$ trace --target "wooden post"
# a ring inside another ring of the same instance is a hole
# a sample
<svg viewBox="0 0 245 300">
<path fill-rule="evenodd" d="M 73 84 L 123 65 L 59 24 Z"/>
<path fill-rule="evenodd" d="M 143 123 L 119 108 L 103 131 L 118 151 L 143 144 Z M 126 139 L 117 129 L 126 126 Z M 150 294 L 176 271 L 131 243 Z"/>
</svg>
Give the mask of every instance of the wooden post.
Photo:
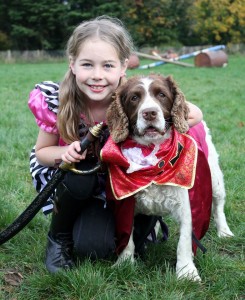
<svg viewBox="0 0 245 300">
<path fill-rule="evenodd" d="M 154 60 L 160 61 L 166 63 L 171 63 L 173 64 L 182 66 L 187 67 L 194 67 L 194 65 L 190 64 L 177 61 L 169 60 L 170 59 L 165 59 L 161 57 L 150 55 L 144 53 L 138 52 L 133 52 L 137 55 L 141 57 L 142 57 Z"/>
</svg>

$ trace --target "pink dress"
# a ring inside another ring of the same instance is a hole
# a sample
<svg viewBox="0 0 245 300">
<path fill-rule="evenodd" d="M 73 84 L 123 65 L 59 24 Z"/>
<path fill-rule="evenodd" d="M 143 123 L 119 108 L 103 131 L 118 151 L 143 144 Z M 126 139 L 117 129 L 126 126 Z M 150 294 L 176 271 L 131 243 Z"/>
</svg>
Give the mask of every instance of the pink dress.
<svg viewBox="0 0 245 300">
<path fill-rule="evenodd" d="M 35 89 L 31 91 L 30 96 L 28 103 L 29 107 L 35 118 L 37 125 L 44 131 L 53 134 L 59 135 L 59 133 L 56 125 L 57 119 L 57 115 L 59 104 L 59 84 L 51 81 L 45 81 L 35 85 Z M 30 160 L 30 173 L 31 173 L 34 186 L 37 192 L 39 192 L 45 187 L 47 183 L 51 178 L 54 173 L 57 169 L 53 167 L 47 167 L 40 165 L 36 157 L 35 152 L 35 145 L 31 151 Z M 85 116 L 81 113 L 81 118 L 79 126 L 79 135 L 81 139 L 86 135 L 90 126 Z M 99 143 L 98 147 L 100 148 L 103 146 L 109 135 L 107 127 L 102 132 L 101 136 L 98 142 Z M 43 212 L 47 214 L 51 212 L 53 208 L 53 197 L 52 195 L 43 208 Z M 64 141 L 59 137 L 59 145 L 62 146 L 66 145 Z M 91 155 L 90 154 L 89 150 L 87 155 Z"/>
<path fill-rule="evenodd" d="M 35 85 L 35 89 L 31 91 L 28 103 L 30 109 L 34 115 L 36 122 L 39 127 L 46 132 L 56 134 L 58 135 L 58 131 L 56 126 L 57 114 L 59 102 L 58 98 L 59 86 L 58 84 L 50 81 L 46 81 L 39 84 Z M 50 179 L 55 171 L 55 169 L 51 167 L 45 167 L 39 164 L 36 157 L 35 152 L 35 145 L 31 151 L 30 158 L 30 171 L 35 189 L 39 192 L 45 187 L 47 183 Z M 43 208 L 43 212 L 47 214 L 52 211 L 53 207 L 53 195 L 47 201 L 46 205 Z M 59 144 L 64 144 L 61 140 Z"/>
<path fill-rule="evenodd" d="M 35 118 L 37 124 L 39 128 L 46 132 L 59 135 L 59 133 L 56 125 L 57 119 L 57 114 L 59 105 L 59 101 L 58 97 L 59 93 L 59 84 L 51 81 L 46 81 L 35 85 L 35 89 L 30 92 L 30 96 L 29 98 L 28 105 Z M 36 158 L 35 151 L 35 145 L 31 151 L 30 160 L 30 173 L 31 173 L 34 186 L 37 192 L 40 192 L 46 185 L 49 180 L 50 180 L 56 169 L 52 167 L 47 167 L 40 165 Z M 84 117 L 82 114 L 81 118 L 81 122 L 79 128 L 79 132 L 81 137 L 85 135 L 88 129 L 88 125 L 84 121 Z M 51 212 L 53 208 L 53 197 L 51 197 L 43 208 L 43 212 L 47 214 Z M 59 145 L 62 146 L 66 145 L 64 141 L 60 137 L 59 141 Z"/>
</svg>

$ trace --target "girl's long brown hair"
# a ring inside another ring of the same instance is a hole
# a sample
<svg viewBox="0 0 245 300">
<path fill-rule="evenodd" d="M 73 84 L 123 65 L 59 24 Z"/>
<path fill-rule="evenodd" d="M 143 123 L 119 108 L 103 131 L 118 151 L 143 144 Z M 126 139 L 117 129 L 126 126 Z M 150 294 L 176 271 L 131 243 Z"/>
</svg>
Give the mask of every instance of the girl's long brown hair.
<svg viewBox="0 0 245 300">
<path fill-rule="evenodd" d="M 82 44 L 88 39 L 95 36 L 112 45 L 116 50 L 119 58 L 122 64 L 128 59 L 133 48 L 133 43 L 130 35 L 120 20 L 106 16 L 102 16 L 93 20 L 84 22 L 75 28 L 67 44 L 67 53 L 68 59 L 75 60 L 79 54 L 80 49 Z M 83 100 L 81 92 L 77 86 L 75 76 L 69 68 L 60 86 L 59 97 L 59 109 L 57 119 L 57 124 L 60 135 L 64 141 L 68 144 L 76 140 L 79 140 L 79 126 L 81 117 L 81 113 L 85 115 L 88 120 L 92 122 L 89 111 Z"/>
</svg>

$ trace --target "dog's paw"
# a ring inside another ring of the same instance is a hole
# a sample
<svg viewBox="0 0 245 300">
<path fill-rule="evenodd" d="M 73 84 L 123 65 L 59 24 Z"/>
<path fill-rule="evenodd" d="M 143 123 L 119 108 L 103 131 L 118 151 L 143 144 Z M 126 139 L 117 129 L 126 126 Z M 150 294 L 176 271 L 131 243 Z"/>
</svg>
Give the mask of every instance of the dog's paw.
<svg viewBox="0 0 245 300">
<path fill-rule="evenodd" d="M 231 231 L 228 226 L 227 227 L 223 227 L 219 229 L 217 233 L 219 238 L 230 238 L 234 236 L 234 235 Z"/>
<path fill-rule="evenodd" d="M 132 253 L 133 252 L 127 251 L 123 251 L 119 256 L 116 262 L 112 267 L 118 267 L 122 264 L 126 262 L 128 262 L 132 264 L 134 264 L 135 261 L 134 256 Z"/>
<path fill-rule="evenodd" d="M 191 263 L 183 267 L 176 267 L 177 278 L 180 279 L 186 279 L 197 282 L 201 282 L 201 279 L 195 266 L 193 263 Z"/>
</svg>

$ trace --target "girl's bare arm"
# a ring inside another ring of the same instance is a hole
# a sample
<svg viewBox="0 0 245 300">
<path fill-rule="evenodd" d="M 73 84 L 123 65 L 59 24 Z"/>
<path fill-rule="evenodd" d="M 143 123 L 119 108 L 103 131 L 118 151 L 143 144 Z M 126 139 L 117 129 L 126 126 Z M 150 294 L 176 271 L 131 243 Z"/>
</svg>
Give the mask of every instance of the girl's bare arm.
<svg viewBox="0 0 245 300">
<path fill-rule="evenodd" d="M 57 162 L 62 160 L 68 163 L 74 162 L 78 162 L 86 157 L 86 151 L 82 155 L 78 153 L 81 150 L 79 141 L 76 141 L 67 146 L 58 146 L 59 136 L 54 134 L 48 133 L 40 129 L 36 143 L 36 156 L 39 163 L 44 166 L 54 166 Z"/>
</svg>

